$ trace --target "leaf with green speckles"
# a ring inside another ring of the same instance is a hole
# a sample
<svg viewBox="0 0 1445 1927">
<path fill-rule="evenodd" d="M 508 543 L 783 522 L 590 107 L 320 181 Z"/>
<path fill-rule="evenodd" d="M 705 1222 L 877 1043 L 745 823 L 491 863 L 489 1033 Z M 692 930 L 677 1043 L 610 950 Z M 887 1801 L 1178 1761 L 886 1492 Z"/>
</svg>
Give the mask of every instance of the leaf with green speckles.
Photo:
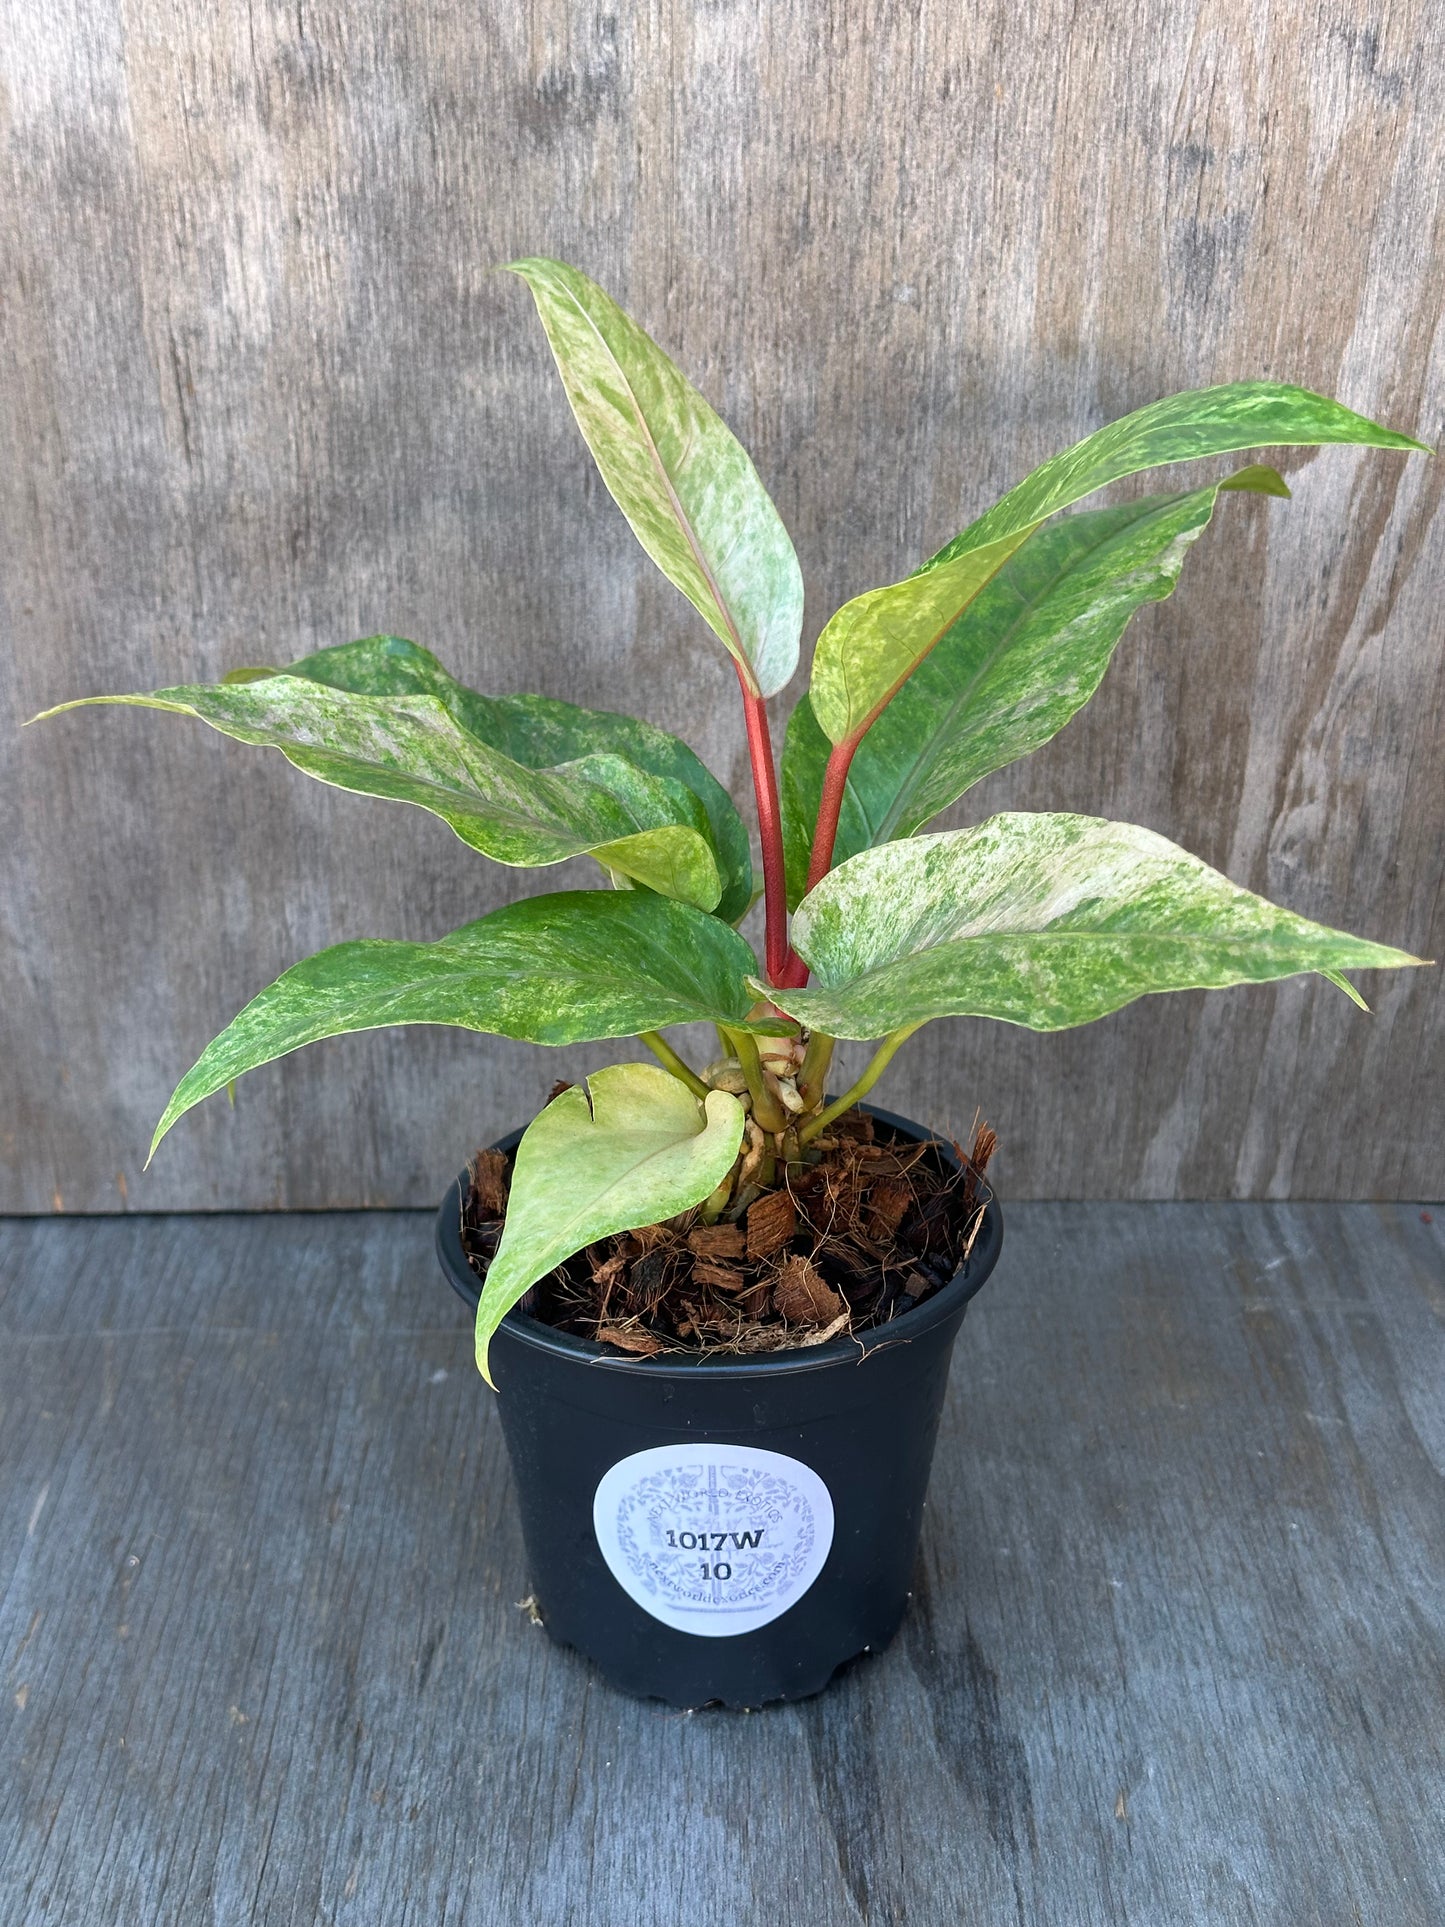
<svg viewBox="0 0 1445 1927">
<path fill-rule="evenodd" d="M 1221 489 L 1289 496 L 1276 471 L 1258 465 L 1204 488 L 1061 517 L 1039 529 L 1016 551 L 926 656 L 863 738 L 850 764 L 834 852 L 834 863 L 876 844 L 914 833 L 982 778 L 1048 742 L 1094 694 L 1133 612 L 1172 593 L 1190 547 L 1208 525 Z M 831 748 L 805 695 L 790 718 L 782 759 L 781 792 L 790 907 L 803 896 L 825 768 Z"/>
<path fill-rule="evenodd" d="M 351 791 L 415 804 L 442 818 L 467 845 L 506 865 L 546 866 L 583 853 L 649 889 L 711 909 L 725 903 L 741 915 L 752 879 L 742 822 L 686 746 L 644 725 L 531 697 L 488 699 L 457 683 L 424 651 L 394 638 L 375 638 L 307 658 L 287 671 L 248 673 L 244 681 L 84 699 L 45 713 L 94 704 L 131 704 L 195 716 L 236 740 L 276 748 L 307 775 Z M 713 819 L 720 825 L 725 852 L 719 851 Z"/>
<path fill-rule="evenodd" d="M 794 945 L 815 975 L 814 989 L 769 991 L 774 1002 L 802 1023 L 843 1038 L 872 1038 L 947 1015 L 985 1016 L 1047 1032 L 1088 1023 L 1152 992 L 1270 981 L 1299 973 L 1408 967 L 1423 960 L 1301 918 L 1235 885 L 1198 859 L 1147 829 L 1080 815 L 1005 813 L 970 829 L 891 842 L 856 855 L 825 877 L 803 901 L 794 924 Z"/>
<path fill-rule="evenodd" d="M 526 693 L 495 697 L 485 695 L 454 679 L 428 650 L 402 638 L 384 635 L 323 649 L 289 666 L 286 672 L 358 694 L 379 696 L 432 695 L 444 703 L 460 727 L 530 770 L 561 765 L 598 751 L 618 755 L 654 777 L 680 784 L 699 798 L 706 814 L 723 890 L 714 914 L 736 924 L 752 902 L 753 879 L 748 832 L 729 794 L 688 746 L 668 732 L 630 716 L 584 708 L 555 699 Z M 240 671 L 249 678 L 275 671 Z"/>
<path fill-rule="evenodd" d="M 674 1024 L 704 1021 L 764 1032 L 788 1028 L 777 1022 L 750 1023 L 748 978 L 758 963 L 748 942 L 713 915 L 645 892 L 560 892 L 507 905 L 432 944 L 363 939 L 330 947 L 294 966 L 252 1000 L 208 1047 L 174 1092 L 155 1133 L 150 1154 L 182 1114 L 246 1072 L 323 1038 L 396 1025 L 436 1024 L 553 1046 L 636 1034 Z"/>
<path fill-rule="evenodd" d="M 789 536 L 747 453 L 718 415 L 644 331 L 589 278 L 568 265 L 543 258 L 510 263 L 532 292 L 575 417 L 606 484 L 649 556 L 695 607 L 738 664 L 749 688 L 767 697 L 787 684 L 797 664 L 803 605 L 802 576 Z"/>
<path fill-rule="evenodd" d="M 810 699 L 815 719 L 830 743 L 857 739 L 978 594 L 1040 523 L 1112 481 L 1164 464 L 1262 447 L 1340 443 L 1404 450 L 1421 450 L 1424 444 L 1371 422 L 1327 398 L 1296 387 L 1267 382 L 1243 382 L 1176 394 L 1118 420 L 1046 462 L 908 578 L 853 599 L 831 618 L 819 638 L 812 669 Z"/>
</svg>

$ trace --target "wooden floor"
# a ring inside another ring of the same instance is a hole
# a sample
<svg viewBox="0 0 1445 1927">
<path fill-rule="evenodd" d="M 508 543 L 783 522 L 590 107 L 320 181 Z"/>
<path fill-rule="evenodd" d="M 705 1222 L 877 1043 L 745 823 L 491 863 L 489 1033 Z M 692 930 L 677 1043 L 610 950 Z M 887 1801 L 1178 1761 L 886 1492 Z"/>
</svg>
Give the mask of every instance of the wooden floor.
<svg viewBox="0 0 1445 1927">
<path fill-rule="evenodd" d="M 96 1927 L 266 1922 L 569 1927 L 788 1927 L 1275 1923 L 1435 1927 L 1445 1918 L 1445 1215 L 1402 1206 L 1033 1206 L 1012 1209 L 1003 1262 L 967 1319 L 954 1371 L 910 1620 L 889 1653 L 857 1664 L 815 1702 L 748 1715 L 681 1715 L 614 1695 L 518 1609 L 528 1589 L 495 1413 L 470 1364 L 466 1315 L 440 1282 L 425 1217 L 394 1215 L 0 1221 L 4 1738 L 0 1767 L 0 1920 Z"/>
</svg>

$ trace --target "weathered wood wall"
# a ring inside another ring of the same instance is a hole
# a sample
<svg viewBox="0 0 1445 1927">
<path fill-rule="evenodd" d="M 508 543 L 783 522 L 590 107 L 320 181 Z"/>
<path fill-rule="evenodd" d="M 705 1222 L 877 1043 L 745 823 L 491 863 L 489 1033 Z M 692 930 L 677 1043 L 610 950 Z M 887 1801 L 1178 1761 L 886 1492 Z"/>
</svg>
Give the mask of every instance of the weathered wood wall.
<svg viewBox="0 0 1445 1927">
<path fill-rule="evenodd" d="M 5 780 L 0 790 L 4 1207 L 25 1210 L 404 1203 L 430 1200 L 473 1143 L 534 1109 L 552 1080 L 615 1050 L 551 1054 L 438 1031 L 340 1041 L 258 1074 L 184 1126 L 142 1179 L 146 1136 L 176 1075 L 251 992 L 311 948 L 357 934 L 432 936 L 555 874 L 523 877 L 482 864 L 421 813 L 341 796 L 179 719 L 93 711 L 16 736 L 19 719 L 66 696 L 194 679 L 389 627 L 428 643 L 470 681 L 645 711 L 742 784 L 744 744 L 727 674 L 699 623 L 646 562 L 588 467 L 523 290 L 487 268 L 524 250 L 576 259 L 636 311 L 724 409 L 774 489 L 809 576 L 811 631 L 842 597 L 907 569 L 1037 460 L 1107 418 L 1174 388 L 1250 374 L 1297 379 L 1433 441 L 1440 421 L 1442 17 L 1430 0 L 1198 0 L 1115 9 L 864 0 L 508 6 L 9 0 L 3 16 L 2 438 Z M 1437 956 L 1445 953 L 1445 668 L 1439 463 L 1339 451 L 1288 460 L 1294 504 L 1231 503 L 1174 600 L 1137 622 L 1097 703 L 1050 748 L 974 793 L 965 808 L 1068 806 L 1141 820 L 1301 911 Z M 881 1095 L 911 1113 L 962 1128 L 980 1106 L 1005 1135 L 1004 1189 L 1027 1195 L 1412 1195 L 1441 1190 L 1445 1035 L 1438 974 L 1375 981 L 1369 1019 L 1323 984 L 1158 1000 L 1064 1038 L 963 1023 L 937 1027 L 900 1059 Z"/>
</svg>

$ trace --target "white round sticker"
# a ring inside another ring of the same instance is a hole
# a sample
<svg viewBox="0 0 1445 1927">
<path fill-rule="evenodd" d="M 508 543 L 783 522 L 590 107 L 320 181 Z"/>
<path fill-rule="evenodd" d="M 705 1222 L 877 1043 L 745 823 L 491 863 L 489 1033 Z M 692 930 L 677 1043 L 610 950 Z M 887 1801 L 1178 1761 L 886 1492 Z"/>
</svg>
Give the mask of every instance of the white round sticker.
<svg viewBox="0 0 1445 1927">
<path fill-rule="evenodd" d="M 610 1468 L 597 1487 L 592 1515 L 598 1544 L 613 1576 L 635 1602 L 666 1626 L 704 1636 L 732 1637 L 765 1625 L 790 1608 L 813 1583 L 827 1558 L 834 1531 L 833 1505 L 826 1485 L 811 1468 L 785 1455 L 750 1446 L 701 1443 L 655 1447 L 627 1457 Z"/>
</svg>

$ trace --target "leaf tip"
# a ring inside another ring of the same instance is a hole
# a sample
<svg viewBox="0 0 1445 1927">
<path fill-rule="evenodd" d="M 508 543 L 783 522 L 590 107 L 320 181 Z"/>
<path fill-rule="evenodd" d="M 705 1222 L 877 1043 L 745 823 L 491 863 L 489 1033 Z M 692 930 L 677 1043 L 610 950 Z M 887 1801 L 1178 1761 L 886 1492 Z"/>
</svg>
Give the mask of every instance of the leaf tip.
<svg viewBox="0 0 1445 1927">
<path fill-rule="evenodd" d="M 482 1330 L 481 1308 L 479 1304 L 474 1344 L 474 1352 L 477 1368 L 484 1381 L 494 1393 L 498 1390 L 489 1368 L 489 1353 L 491 1330 Z"/>
<path fill-rule="evenodd" d="M 33 724 L 53 717 L 66 710 L 83 705 L 86 700 L 82 698 L 50 706 L 23 720 L 21 727 L 26 729 Z"/>
<path fill-rule="evenodd" d="M 1319 973 L 1330 983 L 1344 994 L 1361 1010 L 1371 1015 L 1370 1007 L 1356 987 L 1340 972 L 1327 970 Z"/>
<path fill-rule="evenodd" d="M 495 264 L 493 271 L 509 273 L 518 277 L 531 286 L 535 280 L 545 278 L 551 270 L 566 269 L 566 264 L 547 257 L 535 256 L 526 256 Z"/>
<path fill-rule="evenodd" d="M 1269 464 L 1251 464 L 1239 470 L 1219 484 L 1219 492 L 1248 492 L 1292 500 L 1292 492 L 1281 474 Z"/>
<path fill-rule="evenodd" d="M 196 1100 L 186 1103 L 177 1103 L 180 1092 L 180 1087 L 173 1095 L 155 1129 L 143 1169 L 148 1169 L 162 1141 L 173 1127 Z"/>
</svg>

